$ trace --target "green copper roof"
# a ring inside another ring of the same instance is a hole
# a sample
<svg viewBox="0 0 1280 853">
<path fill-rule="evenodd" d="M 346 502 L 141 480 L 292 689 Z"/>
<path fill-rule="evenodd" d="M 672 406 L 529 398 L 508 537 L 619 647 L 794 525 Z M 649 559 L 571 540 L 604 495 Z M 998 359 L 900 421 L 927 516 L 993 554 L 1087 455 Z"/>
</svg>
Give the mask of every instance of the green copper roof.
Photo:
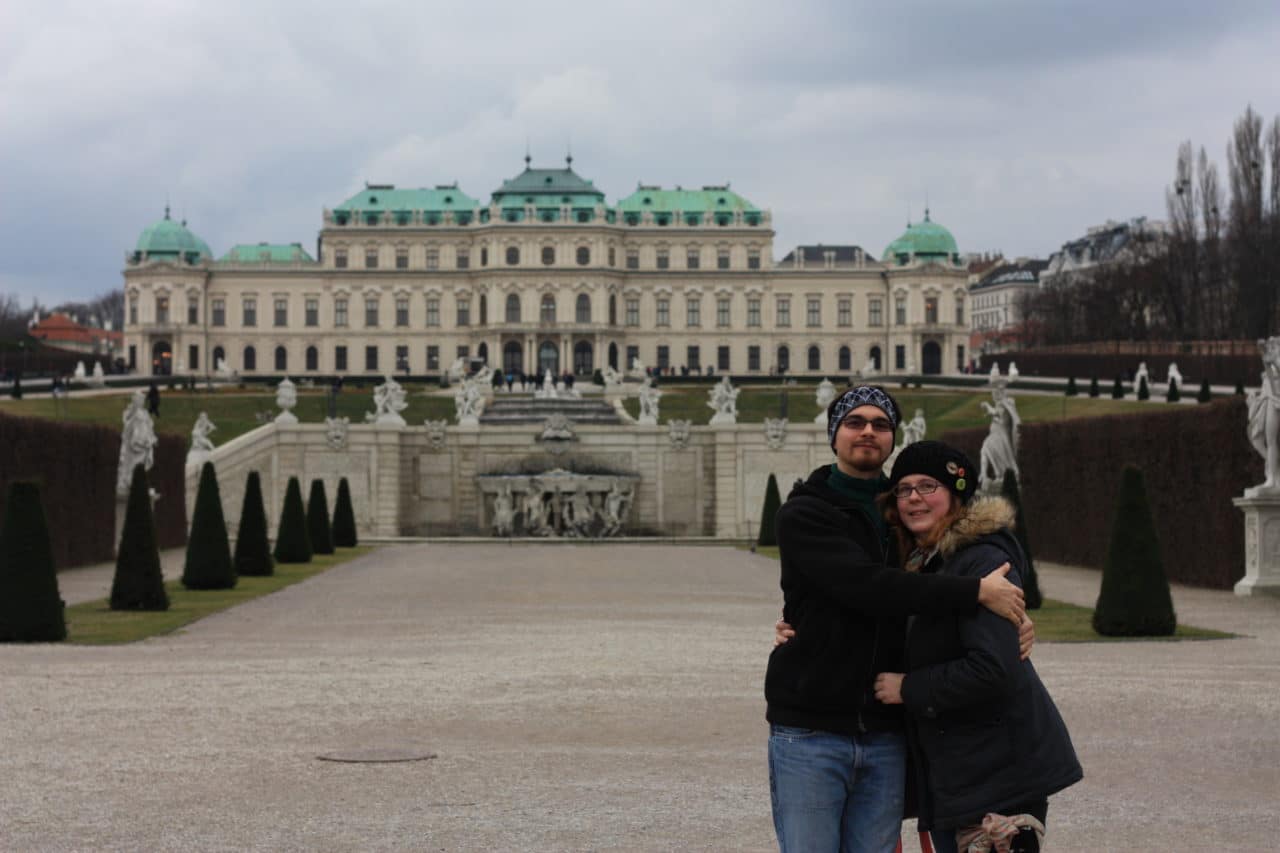
<svg viewBox="0 0 1280 853">
<path fill-rule="evenodd" d="M 314 262 L 313 258 L 298 243 L 290 244 L 271 244 L 263 242 L 256 244 L 236 244 L 219 260 L 223 262 L 258 263 L 264 262 L 273 263 Z"/>
<path fill-rule="evenodd" d="M 392 185 L 368 185 L 363 190 L 336 207 L 335 211 L 348 212 L 358 210 L 363 212 L 386 211 L 473 211 L 478 205 L 477 201 L 453 185 L 441 185 L 431 189 L 397 189 Z"/>
<path fill-rule="evenodd" d="M 207 244 L 186 227 L 185 222 L 178 223 L 171 220 L 168 206 L 166 205 L 164 218 L 160 221 L 144 230 L 138 239 L 135 250 L 150 257 L 181 257 L 192 263 L 201 256 L 212 258 L 212 253 Z"/>
<path fill-rule="evenodd" d="M 653 213 L 659 221 L 665 216 L 678 213 L 693 220 L 688 224 L 696 224 L 704 213 L 720 214 L 723 221 L 718 224 L 728 224 L 734 213 L 741 211 L 749 221 L 755 217 L 757 223 L 762 211 L 747 199 L 730 190 L 728 186 L 706 186 L 699 190 L 688 190 L 678 187 L 673 190 L 641 185 L 635 192 L 618 202 L 617 208 L 627 221 L 647 211 Z"/>
<path fill-rule="evenodd" d="M 562 169 L 535 169 L 530 166 L 530 159 L 526 156 L 526 168 L 521 174 L 511 179 L 504 180 L 502 186 L 493 192 L 492 197 L 494 202 L 502 206 L 533 204 L 537 206 L 567 204 L 574 207 L 592 207 L 604 201 L 604 194 L 596 188 L 592 182 L 577 175 L 571 168 L 572 158 L 566 158 L 566 167 Z"/>
<path fill-rule="evenodd" d="M 882 257 L 886 263 L 905 263 L 910 256 L 926 258 L 950 258 L 958 254 L 956 241 L 948 229 L 930 220 L 927 209 L 923 222 L 910 224 L 905 232 L 888 245 Z"/>
</svg>

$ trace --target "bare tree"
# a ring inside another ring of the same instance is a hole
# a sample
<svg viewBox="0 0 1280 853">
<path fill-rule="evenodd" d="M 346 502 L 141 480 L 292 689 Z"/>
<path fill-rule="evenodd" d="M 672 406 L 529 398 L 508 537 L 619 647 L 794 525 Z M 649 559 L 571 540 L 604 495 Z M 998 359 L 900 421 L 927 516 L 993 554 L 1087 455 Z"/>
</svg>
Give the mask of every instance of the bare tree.
<svg viewBox="0 0 1280 853">
<path fill-rule="evenodd" d="M 1200 204 L 1202 243 L 1202 280 L 1206 298 L 1203 303 L 1205 322 L 1203 336 L 1207 338 L 1231 338 L 1231 307 L 1235 301 L 1223 263 L 1223 197 L 1216 164 L 1209 161 L 1203 145 L 1199 151 L 1197 171 L 1198 183 L 1197 195 Z"/>
<path fill-rule="evenodd" d="M 21 299 L 15 294 L 0 294 L 0 339 L 15 338 L 20 337 L 26 333 L 28 319 L 30 315 L 21 305 Z"/>
<path fill-rule="evenodd" d="M 1250 106 L 1236 123 L 1227 150 L 1230 197 L 1228 227 L 1231 272 L 1238 292 L 1237 313 L 1237 327 L 1246 338 L 1264 338 L 1273 325 L 1276 303 L 1273 288 L 1265 281 L 1263 216 L 1264 212 L 1263 186 L 1264 164 L 1262 148 L 1262 121 Z"/>
</svg>

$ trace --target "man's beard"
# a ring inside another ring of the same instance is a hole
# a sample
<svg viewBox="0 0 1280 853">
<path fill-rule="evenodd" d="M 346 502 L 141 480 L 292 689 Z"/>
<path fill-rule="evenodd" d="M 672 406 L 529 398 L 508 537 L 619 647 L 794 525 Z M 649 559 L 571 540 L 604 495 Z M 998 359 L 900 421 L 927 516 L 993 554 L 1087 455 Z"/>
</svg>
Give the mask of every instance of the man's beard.
<svg viewBox="0 0 1280 853">
<path fill-rule="evenodd" d="M 887 456 L 883 454 L 879 446 L 859 445 L 853 448 L 852 458 L 849 464 L 855 470 L 866 473 L 880 471 Z"/>
</svg>

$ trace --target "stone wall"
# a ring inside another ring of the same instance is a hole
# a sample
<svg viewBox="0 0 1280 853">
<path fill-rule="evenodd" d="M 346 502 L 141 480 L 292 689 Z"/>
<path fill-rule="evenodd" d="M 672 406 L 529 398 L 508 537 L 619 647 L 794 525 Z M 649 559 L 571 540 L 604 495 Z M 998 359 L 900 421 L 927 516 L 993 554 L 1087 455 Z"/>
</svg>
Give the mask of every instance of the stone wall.
<svg viewBox="0 0 1280 853">
<path fill-rule="evenodd" d="M 312 479 L 322 478 L 331 504 L 336 497 L 339 478 L 347 476 L 361 537 L 489 535 L 493 509 L 482 501 L 477 476 L 521 466 L 545 471 L 558 467 L 605 468 L 639 475 L 635 498 L 625 529 L 627 535 L 702 536 L 752 539 L 758 534 L 767 478 L 774 473 L 785 496 L 793 481 L 833 458 L 822 426 L 811 423 L 789 424 L 780 440 L 766 435 L 763 424 L 690 427 L 687 442 L 674 441 L 667 426 L 575 426 L 573 441 L 539 441 L 541 425 L 446 427 L 441 437 L 421 426 L 351 425 L 341 446 L 333 445 L 325 424 L 277 425 L 273 422 L 213 450 L 228 527 L 234 536 L 241 509 L 245 480 L 251 469 L 260 473 L 270 529 L 275 530 L 289 476 L 298 476 L 305 496 Z M 192 507 L 200 470 L 187 468 L 187 505 Z"/>
</svg>

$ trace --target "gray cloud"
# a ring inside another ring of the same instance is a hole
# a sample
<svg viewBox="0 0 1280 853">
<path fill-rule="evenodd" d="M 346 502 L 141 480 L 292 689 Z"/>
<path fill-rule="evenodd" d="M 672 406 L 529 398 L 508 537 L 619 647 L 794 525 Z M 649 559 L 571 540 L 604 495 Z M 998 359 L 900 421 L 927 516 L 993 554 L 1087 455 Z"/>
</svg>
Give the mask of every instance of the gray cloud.
<svg viewBox="0 0 1280 853">
<path fill-rule="evenodd" d="M 313 248 L 322 208 L 338 204 L 368 180 L 420 186 L 454 180 L 480 201 L 519 168 L 527 139 L 538 164 L 558 163 L 571 143 L 577 168 L 616 200 L 641 181 L 692 186 L 726 181 L 774 214 L 779 255 L 798 242 L 858 242 L 877 254 L 930 197 L 935 218 L 952 228 L 963 249 L 1043 254 L 1102 219 L 1163 214 L 1163 195 L 1178 142 L 1191 137 L 1219 160 L 1232 122 L 1248 102 L 1269 118 L 1280 110 L 1280 79 L 1272 54 L 1280 32 L 1280 9 L 1265 3 L 814 3 L 649 3 L 640 8 L 568 2 L 439 5 L 389 2 L 354 9 L 350 4 L 83 2 L 16 7 L 0 36 L 0 190 L 0 289 L 55 302 L 118 287 L 123 256 L 169 200 L 219 255 L 236 242 L 297 241 Z"/>
</svg>

